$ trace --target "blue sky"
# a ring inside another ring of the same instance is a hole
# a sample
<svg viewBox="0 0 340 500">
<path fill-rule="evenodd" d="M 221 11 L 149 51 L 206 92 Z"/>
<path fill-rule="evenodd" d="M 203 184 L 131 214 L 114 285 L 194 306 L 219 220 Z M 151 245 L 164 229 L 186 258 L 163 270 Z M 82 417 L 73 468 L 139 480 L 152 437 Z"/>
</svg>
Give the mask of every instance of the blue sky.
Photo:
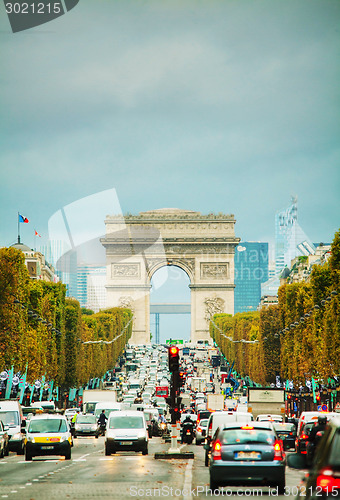
<svg viewBox="0 0 340 500">
<path fill-rule="evenodd" d="M 115 189 L 122 212 L 132 213 L 165 207 L 175 207 L 199 211 L 234 213 L 237 221 L 235 232 L 242 240 L 274 242 L 274 212 L 287 206 L 293 194 L 298 196 L 299 223 L 312 241 L 330 241 L 339 226 L 339 159 L 340 3 L 336 0 L 301 0 L 293 2 L 274 0 L 124 1 L 83 0 L 71 11 L 53 22 L 13 35 L 2 3 L 0 7 L 0 37 L 2 48 L 0 156 L 1 173 L 0 196 L 0 245 L 7 246 L 16 240 L 18 210 L 30 219 L 30 224 L 21 224 L 22 240 L 33 247 L 34 228 L 47 239 L 49 218 L 64 206 L 107 189 Z M 82 212 L 82 223 L 90 215 Z"/>
</svg>

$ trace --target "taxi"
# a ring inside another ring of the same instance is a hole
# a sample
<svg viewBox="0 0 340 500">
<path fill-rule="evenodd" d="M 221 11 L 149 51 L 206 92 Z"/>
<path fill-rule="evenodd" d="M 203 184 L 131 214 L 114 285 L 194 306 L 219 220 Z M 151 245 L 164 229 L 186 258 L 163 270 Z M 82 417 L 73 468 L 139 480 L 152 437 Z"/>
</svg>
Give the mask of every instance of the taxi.
<svg viewBox="0 0 340 500">
<path fill-rule="evenodd" d="M 43 414 L 39 415 L 33 416 L 28 423 L 26 428 L 25 447 L 25 460 L 30 461 L 34 456 L 57 455 L 63 455 L 67 461 L 71 459 L 71 449 L 73 443 L 69 425 L 65 416 L 52 414 Z"/>
</svg>

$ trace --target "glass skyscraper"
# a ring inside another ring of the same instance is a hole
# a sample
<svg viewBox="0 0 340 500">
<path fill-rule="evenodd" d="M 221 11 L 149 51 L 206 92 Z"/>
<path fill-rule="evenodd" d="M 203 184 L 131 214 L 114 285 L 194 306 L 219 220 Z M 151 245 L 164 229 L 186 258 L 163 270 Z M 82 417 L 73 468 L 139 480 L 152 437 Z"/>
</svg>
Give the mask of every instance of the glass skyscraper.
<svg viewBox="0 0 340 500">
<path fill-rule="evenodd" d="M 262 242 L 242 242 L 236 247 L 235 254 L 235 281 L 234 304 L 234 313 L 256 310 L 261 298 L 261 283 L 268 281 L 268 243 Z"/>
</svg>

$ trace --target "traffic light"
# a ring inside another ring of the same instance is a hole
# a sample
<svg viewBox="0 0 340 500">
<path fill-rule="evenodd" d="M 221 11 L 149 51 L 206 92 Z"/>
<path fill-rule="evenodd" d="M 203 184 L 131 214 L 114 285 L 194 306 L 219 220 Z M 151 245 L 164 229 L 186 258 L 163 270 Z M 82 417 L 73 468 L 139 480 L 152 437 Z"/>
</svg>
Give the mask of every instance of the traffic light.
<svg viewBox="0 0 340 500">
<path fill-rule="evenodd" d="M 180 371 L 179 370 L 179 351 L 178 347 L 174 346 L 170 346 L 168 354 L 169 356 L 169 370 L 171 373 Z"/>
</svg>

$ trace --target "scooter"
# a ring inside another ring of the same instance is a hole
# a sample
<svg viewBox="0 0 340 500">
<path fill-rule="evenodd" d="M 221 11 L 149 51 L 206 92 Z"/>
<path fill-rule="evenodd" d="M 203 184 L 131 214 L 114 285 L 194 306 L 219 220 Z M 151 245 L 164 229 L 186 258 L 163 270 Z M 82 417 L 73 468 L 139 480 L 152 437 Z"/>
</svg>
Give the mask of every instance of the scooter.
<svg viewBox="0 0 340 500">
<path fill-rule="evenodd" d="M 106 428 L 106 423 L 100 423 L 98 422 L 100 426 L 99 429 L 99 434 L 97 435 L 100 435 L 105 436 Z"/>
<path fill-rule="evenodd" d="M 192 444 L 194 437 L 194 423 L 188 423 L 190 422 L 183 424 L 182 433 L 182 442 L 188 444 Z"/>
</svg>

